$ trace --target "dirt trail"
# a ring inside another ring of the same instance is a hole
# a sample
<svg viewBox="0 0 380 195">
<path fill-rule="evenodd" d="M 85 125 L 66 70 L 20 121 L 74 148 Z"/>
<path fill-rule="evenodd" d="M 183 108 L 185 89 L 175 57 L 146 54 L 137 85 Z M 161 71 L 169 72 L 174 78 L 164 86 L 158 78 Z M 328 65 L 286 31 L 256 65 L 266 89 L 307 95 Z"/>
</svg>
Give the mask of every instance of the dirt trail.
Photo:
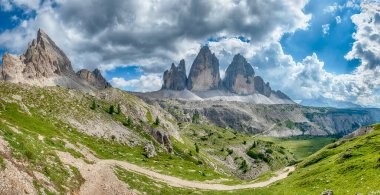
<svg viewBox="0 0 380 195">
<path fill-rule="evenodd" d="M 295 170 L 294 166 L 284 168 L 283 170 L 277 172 L 276 175 L 268 180 L 261 182 L 248 184 L 230 185 L 206 183 L 197 181 L 190 181 L 158 173 L 136 165 L 127 162 L 115 160 L 102 160 L 92 156 L 88 156 L 93 160 L 94 164 L 87 164 L 81 159 L 77 159 L 71 156 L 68 152 L 57 152 L 63 162 L 77 167 L 86 181 L 82 186 L 80 190 L 80 194 L 130 194 L 134 194 L 134 192 L 130 190 L 126 184 L 119 180 L 113 172 L 112 168 L 115 166 L 119 166 L 129 171 L 148 176 L 152 178 L 165 183 L 171 186 L 179 187 L 203 189 L 204 190 L 221 190 L 221 191 L 242 189 L 264 187 L 287 177 L 289 173 Z"/>
</svg>

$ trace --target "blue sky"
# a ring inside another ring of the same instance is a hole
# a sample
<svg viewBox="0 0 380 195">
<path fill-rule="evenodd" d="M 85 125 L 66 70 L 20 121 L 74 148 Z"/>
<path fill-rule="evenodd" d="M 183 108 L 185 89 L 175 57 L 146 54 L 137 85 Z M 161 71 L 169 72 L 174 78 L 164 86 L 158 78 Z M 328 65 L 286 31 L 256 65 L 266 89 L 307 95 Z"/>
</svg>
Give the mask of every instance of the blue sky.
<svg viewBox="0 0 380 195">
<path fill-rule="evenodd" d="M 347 1 L 343 0 L 338 1 L 324 0 L 320 0 L 318 1 L 310 1 L 304 9 L 306 13 L 311 13 L 313 16 L 310 22 L 310 27 L 306 30 L 300 30 L 293 34 L 287 34 L 282 38 L 281 43 L 285 52 L 293 56 L 294 59 L 298 61 L 302 60 L 305 56 L 310 55 L 314 52 L 317 54 L 320 59 L 324 61 L 326 70 L 339 74 L 352 72 L 360 63 L 358 60 L 352 60 L 348 61 L 344 57 L 351 49 L 353 41 L 352 35 L 355 31 L 355 26 L 350 19 L 353 14 L 361 13 L 359 9 L 347 8 L 338 9 L 332 12 L 328 12 L 326 8 L 335 4 L 340 5 Z M 323 34 L 322 25 L 329 24 L 329 30 L 327 34 Z M 336 17 L 340 17 L 340 23 L 338 23 Z"/>
<path fill-rule="evenodd" d="M 183 0 L 158 2 L 153 0 L 141 2 L 126 0 L 111 0 L 107 1 L 85 0 L 80 1 L 32 0 L 0 0 L 0 55 L 7 51 L 18 55 L 24 52 L 28 43 L 34 38 L 38 28 L 43 28 L 57 44 L 69 56 L 75 69 L 86 68 L 91 69 L 100 68 L 113 85 L 126 90 L 141 91 L 158 90 L 161 86 L 162 73 L 173 63 L 178 64 L 180 59 L 185 59 L 187 71 L 201 46 L 207 44 L 220 60 L 221 75 L 236 53 L 241 53 L 255 67 L 256 71 L 276 89 L 280 89 L 294 99 L 332 98 L 336 100 L 349 101 L 364 105 L 379 104 L 380 98 L 377 79 L 379 75 L 376 68 L 379 64 L 379 41 L 375 41 L 378 28 L 379 2 L 374 0 L 363 1 L 355 0 L 293 0 L 264 1 L 256 0 L 227 1 L 215 0 L 205 1 L 199 0 L 187 1 Z M 87 8 L 92 4 L 92 9 Z"/>
</svg>

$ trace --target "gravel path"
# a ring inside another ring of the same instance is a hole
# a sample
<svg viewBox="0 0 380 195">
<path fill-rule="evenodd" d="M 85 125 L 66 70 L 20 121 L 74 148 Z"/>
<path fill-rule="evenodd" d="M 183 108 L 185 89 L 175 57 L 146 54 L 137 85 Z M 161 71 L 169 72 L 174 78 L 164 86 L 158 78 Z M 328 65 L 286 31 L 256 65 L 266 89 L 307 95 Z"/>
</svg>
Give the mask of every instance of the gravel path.
<svg viewBox="0 0 380 195">
<path fill-rule="evenodd" d="M 129 171 L 148 176 L 152 178 L 165 183 L 171 186 L 190 188 L 195 188 L 203 190 L 219 190 L 223 191 L 252 188 L 264 187 L 287 177 L 289 173 L 295 170 L 294 166 L 284 168 L 284 169 L 277 172 L 276 175 L 268 180 L 262 182 L 247 184 L 230 185 L 206 183 L 197 181 L 191 181 L 155 172 L 131 163 L 115 160 L 105 160 L 97 159 L 93 156 L 89 157 L 95 163 L 91 164 L 84 163 L 82 159 L 77 159 L 73 157 L 68 153 L 64 152 L 57 152 L 61 160 L 66 164 L 70 164 L 78 168 L 80 172 L 86 181 L 82 186 L 79 194 L 134 194 L 134 192 L 129 189 L 127 185 L 118 179 L 114 173 L 112 168 L 115 166 L 119 166 Z"/>
</svg>

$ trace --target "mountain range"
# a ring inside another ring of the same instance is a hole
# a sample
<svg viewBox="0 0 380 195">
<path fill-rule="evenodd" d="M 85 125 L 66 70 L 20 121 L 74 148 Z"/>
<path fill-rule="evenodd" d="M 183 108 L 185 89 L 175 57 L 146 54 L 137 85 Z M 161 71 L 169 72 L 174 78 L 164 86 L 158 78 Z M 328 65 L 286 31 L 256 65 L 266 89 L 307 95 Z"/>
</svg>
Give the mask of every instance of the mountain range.
<svg viewBox="0 0 380 195">
<path fill-rule="evenodd" d="M 213 100 L 236 101 L 264 104 L 295 104 L 286 94 L 278 90 L 276 91 L 271 89 L 269 82 L 265 82 L 260 76 L 255 76 L 255 72 L 253 68 L 242 55 L 238 54 L 234 56 L 232 61 L 226 70 L 224 79 L 221 79 L 220 73 L 219 62 L 218 58 L 211 51 L 208 46 L 203 46 L 200 50 L 192 64 L 188 77 L 186 71 L 185 61 L 182 59 L 177 67 L 173 62 L 170 69 L 165 71 L 163 75 L 163 85 L 160 91 L 146 93 L 136 93 L 137 95 L 158 98 L 171 98 L 189 100 Z"/>
</svg>

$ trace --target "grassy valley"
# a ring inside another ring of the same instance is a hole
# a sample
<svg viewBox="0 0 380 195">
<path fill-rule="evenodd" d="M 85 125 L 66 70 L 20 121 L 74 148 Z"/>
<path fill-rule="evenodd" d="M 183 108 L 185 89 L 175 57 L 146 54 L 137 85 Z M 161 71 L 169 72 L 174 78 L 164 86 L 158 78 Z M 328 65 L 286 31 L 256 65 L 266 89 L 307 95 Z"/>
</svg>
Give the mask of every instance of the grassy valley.
<svg viewBox="0 0 380 195">
<path fill-rule="evenodd" d="M 130 190 L 152 194 L 158 193 L 169 194 L 177 193 L 186 194 L 196 193 L 207 194 L 233 193 L 244 194 L 291 194 L 306 193 L 319 194 L 328 188 L 338 193 L 369 193 L 379 190 L 375 179 L 380 173 L 380 145 L 379 125 L 375 126 L 376 130 L 369 134 L 349 140 L 339 140 L 333 143 L 333 138 L 304 136 L 284 138 L 262 137 L 228 128 L 222 128 L 196 117 L 187 122 L 179 121 L 170 114 L 158 106 L 147 104 L 139 99 L 123 91 L 112 89 L 102 91 L 97 94 L 85 94 L 81 92 L 57 87 L 42 88 L 6 83 L 1 83 L 0 98 L 0 174 L 5 174 L 13 168 L 24 174 L 34 188 L 30 193 L 53 194 L 78 193 L 88 179 L 79 165 L 63 159 L 62 152 L 67 153 L 77 161 L 83 162 L 85 166 L 96 166 L 99 161 L 115 160 L 117 162 L 128 162 L 158 173 L 189 181 L 212 183 L 230 186 L 251 184 L 255 182 L 266 181 L 275 175 L 276 171 L 280 170 L 287 166 L 296 165 L 296 169 L 290 176 L 267 187 L 229 191 L 218 191 L 186 188 L 174 186 L 149 176 L 131 171 L 119 166 L 113 166 L 112 171 L 120 181 L 126 183 Z M 157 131 L 162 131 L 159 135 L 170 134 L 170 143 L 161 143 L 157 137 Z M 149 143 L 153 145 L 157 155 L 148 158 L 146 147 Z M 94 154 L 94 158 L 88 157 Z M 340 187 L 347 184 L 345 188 Z"/>
</svg>

